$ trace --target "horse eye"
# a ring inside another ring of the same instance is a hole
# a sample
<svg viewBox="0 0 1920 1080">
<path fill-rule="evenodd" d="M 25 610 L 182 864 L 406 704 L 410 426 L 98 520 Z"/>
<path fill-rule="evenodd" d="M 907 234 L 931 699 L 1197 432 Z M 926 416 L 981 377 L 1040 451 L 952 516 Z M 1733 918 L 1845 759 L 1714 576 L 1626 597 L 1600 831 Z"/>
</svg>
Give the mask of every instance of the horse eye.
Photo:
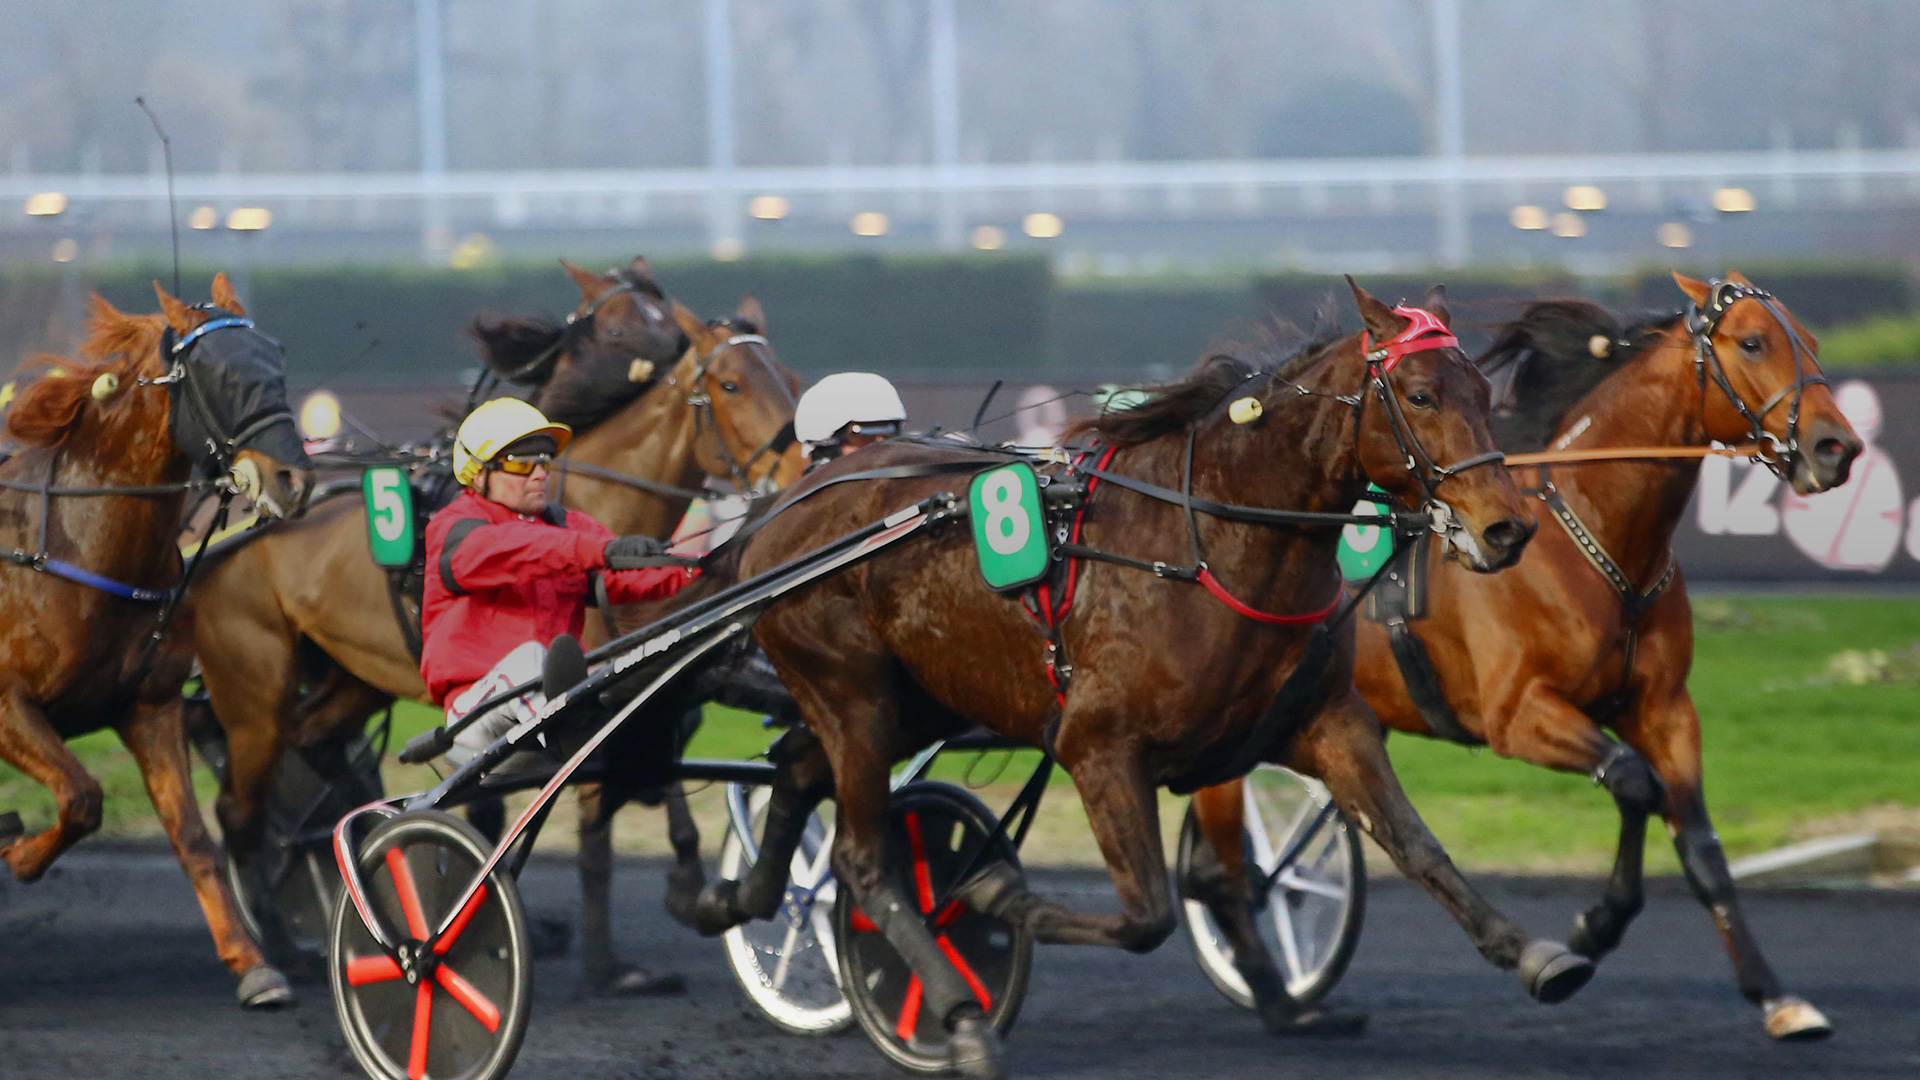
<svg viewBox="0 0 1920 1080">
<path fill-rule="evenodd" d="M 1432 395 L 1423 391 L 1416 391 L 1408 395 L 1408 403 L 1415 408 L 1424 409 L 1431 409 L 1434 405 L 1434 399 Z"/>
<path fill-rule="evenodd" d="M 738 383 L 731 381 L 723 381 L 721 385 L 723 391 L 730 394 L 737 393 L 740 388 Z"/>
<path fill-rule="evenodd" d="M 617 327 L 613 327 L 608 330 L 609 337 L 614 338 L 619 338 L 621 335 L 621 330 Z"/>
<path fill-rule="evenodd" d="M 1749 353 L 1757 353 L 1761 350 L 1762 344 L 1762 340 L 1758 335 L 1747 337 L 1741 341 L 1740 345 L 1743 350 Z"/>
</svg>

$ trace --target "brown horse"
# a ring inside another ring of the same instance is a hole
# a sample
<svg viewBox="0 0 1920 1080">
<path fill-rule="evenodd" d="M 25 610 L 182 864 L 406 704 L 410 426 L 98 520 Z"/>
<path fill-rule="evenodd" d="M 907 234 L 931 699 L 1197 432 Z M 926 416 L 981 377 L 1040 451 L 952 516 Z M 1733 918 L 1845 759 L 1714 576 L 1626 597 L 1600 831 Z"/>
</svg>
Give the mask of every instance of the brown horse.
<svg viewBox="0 0 1920 1080">
<path fill-rule="evenodd" d="M 103 790 L 65 746 L 64 741 L 111 725 L 134 757 L 178 859 L 193 885 L 222 959 L 239 979 L 238 999 L 245 1006 L 276 1006 L 292 1000 L 284 978 L 262 960 L 218 871 L 216 855 L 193 797 L 180 711 L 189 658 L 155 647 L 183 567 L 174 540 L 194 475 L 223 474 L 240 479 L 257 506 L 299 511 L 312 476 L 286 406 L 282 358 L 278 346 L 252 328 L 224 275 L 214 278 L 211 307 L 190 307 L 158 288 L 163 315 L 125 315 L 97 296 L 80 360 L 36 357 L 37 378 L 17 393 L 5 421 L 14 445 L 0 463 L 0 517 L 8 566 L 0 572 L 0 609 L 9 613 L 0 635 L 0 758 L 50 789 L 58 804 L 57 821 L 37 834 L 7 839 L 0 852 L 19 880 L 36 881 L 60 854 L 100 825 Z"/>
<path fill-rule="evenodd" d="M 1154 949 L 1176 927 L 1156 818 L 1156 786 L 1189 787 L 1223 766 L 1241 771 L 1263 758 L 1324 778 L 1342 807 L 1455 915 L 1491 962 L 1521 971 L 1530 992 L 1557 1001 L 1583 984 L 1592 966 L 1556 943 L 1537 941 L 1490 907 L 1457 872 L 1400 791 L 1373 715 L 1351 684 L 1351 639 L 1341 632 L 1321 653 L 1332 657 L 1286 694 L 1279 728 L 1261 722 L 1321 631 L 1243 617 L 1240 607 L 1324 617 L 1336 595 L 1336 528 L 1184 516 L 1179 505 L 1125 491 L 1107 480 L 1085 518 L 1084 544 L 1131 558 L 1179 563 L 1188 536 L 1209 588 L 1096 560 L 1081 564 L 1077 596 L 1058 633 L 1073 676 L 1059 697 L 1047 673 L 1042 635 L 1017 602 L 983 589 L 967 529 L 949 530 L 857 566 L 769 609 L 754 631 L 806 719 L 774 757 L 781 765 L 760 858 L 744 882 L 718 881 L 702 895 L 697 913 L 704 931 L 775 913 L 793 845 L 812 804 L 829 793 L 837 797 L 836 880 L 919 978 L 927 1014 L 948 1030 L 950 1065 L 971 1075 L 999 1074 L 999 1042 L 973 992 L 883 863 L 891 763 L 922 746 L 975 725 L 1050 751 L 1073 777 L 1124 908 L 1123 914 L 1079 914 L 1029 893 L 1005 863 L 961 885 L 955 895 L 969 907 L 1005 918 L 1038 941 Z M 1216 356 L 1134 409 L 1106 414 L 1081 430 L 1114 452 L 1107 474 L 1178 490 L 1190 474 L 1192 498 L 1302 510 L 1346 511 L 1373 480 L 1405 506 L 1436 505 L 1460 556 L 1484 572 L 1513 562 L 1535 528 L 1521 494 L 1503 467 L 1468 468 L 1489 460 L 1488 385 L 1446 337 L 1413 341 L 1394 367 L 1357 334 L 1315 345 L 1274 369 Z M 972 458 L 984 469 L 1004 459 L 923 442 L 874 446 L 810 474 L 744 546 L 739 569 L 749 576 L 956 484 L 951 476 L 842 484 L 798 500 L 844 472 Z M 1261 1018 L 1280 1033 L 1352 1033 L 1358 1021 L 1298 1007 L 1277 982 L 1267 988 Z M 1434 321 L 1426 312 L 1391 309 L 1354 287 L 1368 335 L 1383 344 Z M 1445 321 L 1445 304 L 1431 294 L 1426 306 Z"/>
<path fill-rule="evenodd" d="M 1565 527 L 1546 527 L 1516 568 L 1488 578 L 1431 559 L 1428 615 L 1410 624 L 1437 674 L 1445 705 L 1422 710 L 1401 674 L 1388 625 L 1365 620 L 1357 633 L 1356 684 L 1382 720 L 1394 730 L 1490 746 L 1497 754 L 1591 777 L 1616 800 L 1623 824 L 1613 873 L 1602 902 L 1577 918 L 1571 946 L 1595 960 L 1612 951 L 1643 904 L 1642 859 L 1647 817 L 1657 811 L 1666 821 L 1691 888 L 1721 931 L 1743 996 L 1764 1010 L 1766 1029 L 1776 1039 L 1818 1039 L 1832 1032 L 1819 1010 L 1782 990 L 1748 927 L 1704 802 L 1698 714 L 1685 685 L 1692 658 L 1692 620 L 1683 577 L 1672 568 L 1671 540 L 1697 481 L 1699 459 L 1592 463 L 1529 471 L 1543 497 L 1555 490 L 1625 585 L 1615 585 Z M 1495 427 L 1508 451 L 1630 447 L 1688 447 L 1755 442 L 1750 415 L 1779 446 L 1775 468 L 1802 494 L 1843 484 L 1861 444 L 1819 381 L 1811 334 L 1736 272 L 1729 290 L 1675 275 L 1693 308 L 1625 329 L 1592 305 L 1563 301 L 1536 305 L 1503 332 L 1481 364 L 1520 392 L 1512 421 Z M 1234 895 L 1246 906 L 1238 782 L 1196 794 L 1195 811 Z M 1728 382 L 1724 391 L 1697 364 L 1718 364 Z M 1713 355 L 1703 351 L 1693 330 L 1703 330 Z"/>
<path fill-rule="evenodd" d="M 556 463 L 555 494 L 620 533 L 667 534 L 684 514 L 690 494 L 705 478 L 781 483 L 799 473 L 799 453 L 763 453 L 790 423 L 797 378 L 778 361 L 762 336 L 766 316 L 750 296 L 731 320 L 711 327 L 662 295 L 644 258 L 602 276 L 562 263 L 581 289 L 581 304 L 566 324 L 527 320 L 477 320 L 473 330 L 491 367 L 508 378 L 538 385 L 532 401 L 553 419 L 573 424 L 578 433 L 564 461 Z M 285 746 L 309 746 L 359 724 L 394 698 L 425 699 L 425 687 L 392 605 L 387 577 L 370 559 L 362 500 L 347 498 L 321 503 L 304 520 L 277 526 L 214 564 L 192 590 L 197 618 L 194 641 L 213 711 L 228 735 L 229 764 L 218 809 L 230 848 L 244 854 L 258 845 L 266 790 Z M 582 788 L 582 868 L 588 915 L 583 955 L 591 981 L 601 985 L 617 977 L 604 913 L 611 865 L 609 819 L 619 800 L 601 807 L 596 790 Z M 697 834 L 677 797 L 668 803 L 685 872 L 698 877 Z M 601 627 L 589 619 L 589 645 Z M 311 673 L 316 650 L 322 674 Z"/>
</svg>

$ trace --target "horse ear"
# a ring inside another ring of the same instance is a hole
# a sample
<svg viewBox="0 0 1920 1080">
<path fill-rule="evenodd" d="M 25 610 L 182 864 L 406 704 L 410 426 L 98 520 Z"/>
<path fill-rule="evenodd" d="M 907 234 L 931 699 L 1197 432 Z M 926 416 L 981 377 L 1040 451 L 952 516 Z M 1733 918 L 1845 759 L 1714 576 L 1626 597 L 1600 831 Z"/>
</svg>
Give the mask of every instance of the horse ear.
<svg viewBox="0 0 1920 1080">
<path fill-rule="evenodd" d="M 711 333 L 710 328 L 696 315 L 677 300 L 672 300 L 672 308 L 675 321 L 690 340 L 696 343 L 703 342 Z"/>
<path fill-rule="evenodd" d="M 1446 294 L 1446 288 L 1444 284 L 1437 284 L 1428 290 L 1421 306 L 1435 316 L 1446 326 L 1451 327 L 1451 315 Z"/>
<path fill-rule="evenodd" d="M 749 293 L 744 296 L 735 313 L 736 318 L 750 324 L 756 333 L 764 334 L 766 330 L 766 320 L 762 306 L 754 294 Z"/>
<path fill-rule="evenodd" d="M 1407 320 L 1393 313 L 1392 309 L 1361 288 L 1349 274 L 1346 279 L 1352 291 L 1363 321 L 1375 341 L 1386 341 L 1396 336 L 1409 325 Z"/>
<path fill-rule="evenodd" d="M 242 317 L 246 314 L 225 272 L 217 272 L 212 282 L 211 297 L 216 305 Z"/>
<path fill-rule="evenodd" d="M 573 265 L 563 258 L 559 260 L 561 266 L 580 290 L 584 301 L 592 302 L 608 285 L 601 276 Z"/>
<path fill-rule="evenodd" d="M 1706 283 L 1687 276 L 1677 271 L 1673 271 L 1672 275 L 1676 284 L 1689 298 L 1696 306 L 1707 304 L 1710 294 L 1710 286 Z"/>
<path fill-rule="evenodd" d="M 183 335 L 190 332 L 196 324 L 195 310 L 166 291 L 156 279 L 153 284 L 163 313 L 175 334 Z"/>
<path fill-rule="evenodd" d="M 636 254 L 629 264 L 627 273 L 636 280 L 657 285 L 650 263 L 643 255 Z"/>
</svg>

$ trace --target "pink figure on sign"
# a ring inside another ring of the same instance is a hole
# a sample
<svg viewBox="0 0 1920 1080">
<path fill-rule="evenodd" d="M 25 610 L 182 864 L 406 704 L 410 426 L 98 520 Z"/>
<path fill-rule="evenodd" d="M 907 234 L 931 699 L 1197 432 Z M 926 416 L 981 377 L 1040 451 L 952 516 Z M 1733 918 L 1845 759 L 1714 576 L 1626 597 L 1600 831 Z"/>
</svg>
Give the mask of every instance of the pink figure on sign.
<svg viewBox="0 0 1920 1080">
<path fill-rule="evenodd" d="M 1900 546 L 1904 514 L 1901 485 L 1894 461 L 1873 442 L 1882 427 L 1882 410 L 1876 391 L 1865 381 L 1852 380 L 1843 383 L 1834 391 L 1837 406 L 1866 445 L 1852 465 L 1848 482 L 1831 491 L 1805 496 L 1788 492 L 1781 504 L 1782 525 L 1789 539 L 1803 552 L 1826 568 L 1877 572 L 1885 569 Z"/>
</svg>

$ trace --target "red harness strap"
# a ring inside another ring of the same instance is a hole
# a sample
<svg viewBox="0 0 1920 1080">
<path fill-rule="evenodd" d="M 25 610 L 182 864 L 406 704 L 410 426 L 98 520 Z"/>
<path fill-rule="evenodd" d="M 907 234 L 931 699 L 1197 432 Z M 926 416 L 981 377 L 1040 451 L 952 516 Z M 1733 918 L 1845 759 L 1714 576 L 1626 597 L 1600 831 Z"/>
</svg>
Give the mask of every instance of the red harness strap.
<svg viewBox="0 0 1920 1080">
<path fill-rule="evenodd" d="M 1070 611 L 1077 583 L 1078 558 L 1067 558 L 1065 576 L 1056 604 L 1050 584 L 1045 582 L 1036 585 L 1033 593 L 1022 597 L 1022 606 L 1040 627 L 1048 643 L 1046 672 L 1060 705 L 1065 705 L 1065 686 L 1060 677 L 1058 628 Z M 1099 477 L 1093 476 L 1088 479 L 1085 496 L 1073 515 L 1067 542 L 1078 544 L 1086 511 L 1099 484 Z M 1094 467 L 1105 470 L 1117 452 L 1118 447 L 1108 447 L 1100 456 Z M 1072 467 L 1076 467 L 1088 457 L 1090 453 L 1082 453 L 1073 458 Z"/>
<path fill-rule="evenodd" d="M 1338 589 L 1328 605 L 1317 611 L 1299 614 L 1275 614 L 1261 611 L 1246 604 L 1229 593 L 1209 568 L 1203 567 L 1198 573 L 1198 581 L 1207 591 L 1237 614 L 1262 623 L 1281 625 L 1301 625 L 1319 623 L 1330 617 L 1337 610 L 1343 595 Z"/>
<path fill-rule="evenodd" d="M 1381 364 L 1381 374 L 1390 373 L 1401 357 L 1410 353 L 1449 347 L 1458 347 L 1458 340 L 1438 317 L 1423 309 L 1396 305 L 1392 312 L 1409 321 L 1409 325 L 1389 341 L 1385 342 L 1377 350 L 1371 347 L 1369 334 L 1363 330 L 1360 344 L 1368 362 Z"/>
</svg>

